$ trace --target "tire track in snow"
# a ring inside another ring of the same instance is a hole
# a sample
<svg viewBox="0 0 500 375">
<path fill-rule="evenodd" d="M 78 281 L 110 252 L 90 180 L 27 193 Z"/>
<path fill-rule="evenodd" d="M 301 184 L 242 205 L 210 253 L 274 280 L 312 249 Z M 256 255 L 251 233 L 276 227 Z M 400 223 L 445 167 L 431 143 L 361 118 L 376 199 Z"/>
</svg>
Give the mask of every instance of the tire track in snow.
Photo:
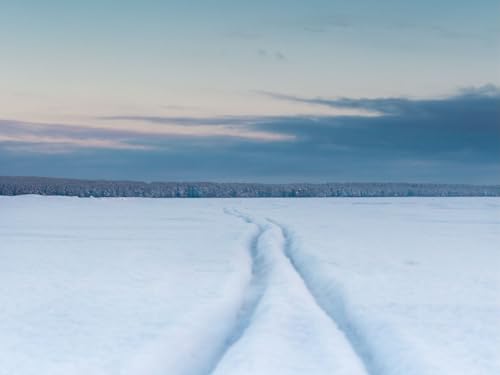
<svg viewBox="0 0 500 375">
<path fill-rule="evenodd" d="M 220 304 L 210 307 L 201 315 L 187 316 L 185 321 L 180 323 L 177 330 L 170 331 L 136 352 L 120 373 L 128 375 L 140 375 L 144 374 L 155 375 L 171 374 L 176 375 L 207 375 L 213 372 L 229 348 L 243 336 L 247 328 L 251 323 L 252 317 L 267 286 L 267 269 L 262 263 L 265 258 L 259 257 L 259 240 L 268 227 L 253 222 L 248 218 L 236 212 L 225 209 L 223 213 L 235 216 L 255 226 L 256 230 L 241 249 L 245 258 L 244 282 L 240 287 L 236 287 Z M 177 355 L 163 357 L 163 352 L 168 351 L 178 350 Z M 193 326 L 184 330 L 182 325 Z M 192 325 L 192 319 L 197 321 Z"/>
<path fill-rule="evenodd" d="M 337 330 L 341 336 L 344 336 L 344 341 L 346 346 L 357 359 L 360 365 L 356 374 L 360 373 L 373 374 L 369 369 L 364 356 L 362 356 L 346 333 L 318 299 L 312 291 L 309 284 L 295 263 L 293 258 L 290 254 L 291 244 L 292 240 L 284 226 L 271 219 L 265 218 L 261 220 L 257 220 L 236 210 L 230 210 L 224 209 L 225 213 L 239 218 L 250 224 L 257 226 L 258 230 L 257 234 L 253 239 L 250 251 L 252 262 L 252 279 L 249 287 L 247 291 L 247 298 L 241 309 L 236 326 L 228 337 L 222 351 L 221 351 L 211 367 L 210 374 L 215 372 L 226 356 L 240 339 L 242 339 L 249 328 L 252 325 L 255 313 L 267 289 L 273 287 L 269 284 L 270 272 L 281 272 L 276 270 L 276 266 L 269 265 L 268 255 L 264 252 L 265 246 L 262 249 L 259 243 L 264 234 L 270 230 L 277 230 L 284 241 L 279 246 L 278 254 L 283 260 L 288 272 L 295 274 L 302 285 L 305 291 L 309 296 L 308 301 L 314 305 L 318 312 L 324 316 L 326 321 L 332 323 L 332 329 Z"/>
<path fill-rule="evenodd" d="M 268 270 L 264 263 L 264 259 L 259 251 L 259 240 L 263 234 L 268 228 L 264 225 L 260 225 L 247 216 L 235 210 L 224 209 L 225 213 L 236 217 L 243 220 L 249 224 L 254 224 L 257 228 L 257 232 L 253 237 L 250 243 L 249 251 L 251 259 L 251 280 L 245 292 L 243 303 L 237 316 L 236 321 L 230 333 L 227 337 L 220 351 L 216 354 L 211 363 L 207 366 L 208 370 L 202 374 L 212 374 L 227 352 L 244 334 L 246 330 L 252 322 L 252 318 L 257 307 L 264 293 L 267 286 Z"/>
<path fill-rule="evenodd" d="M 340 329 L 344 335 L 347 341 L 360 360 L 368 375 L 377 375 L 381 374 L 380 370 L 375 366 L 371 352 L 368 347 L 367 343 L 365 343 L 358 333 L 347 314 L 341 293 L 336 290 L 333 296 L 338 305 L 337 306 L 319 291 L 305 269 L 296 259 L 292 250 L 294 245 L 292 236 L 289 231 L 285 226 L 270 218 L 266 218 L 267 221 L 277 226 L 281 231 L 285 240 L 285 245 L 283 251 L 284 255 L 289 261 L 294 270 L 304 283 L 310 295 L 319 307 L 330 319 L 334 325 Z"/>
</svg>

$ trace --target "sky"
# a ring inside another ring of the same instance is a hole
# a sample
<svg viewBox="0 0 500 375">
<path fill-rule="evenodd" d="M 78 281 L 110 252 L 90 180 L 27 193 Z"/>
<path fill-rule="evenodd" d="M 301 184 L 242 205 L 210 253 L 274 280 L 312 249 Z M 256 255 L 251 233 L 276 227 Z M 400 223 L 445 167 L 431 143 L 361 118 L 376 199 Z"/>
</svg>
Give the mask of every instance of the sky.
<svg viewBox="0 0 500 375">
<path fill-rule="evenodd" d="M 388 181 L 489 184 L 500 184 L 500 0 L 342 1 L 335 0 L 285 1 L 220 1 L 97 0 L 77 1 L 0 0 L 0 175 L 26 175 L 99 179 L 211 181 L 297 182 Z"/>
</svg>

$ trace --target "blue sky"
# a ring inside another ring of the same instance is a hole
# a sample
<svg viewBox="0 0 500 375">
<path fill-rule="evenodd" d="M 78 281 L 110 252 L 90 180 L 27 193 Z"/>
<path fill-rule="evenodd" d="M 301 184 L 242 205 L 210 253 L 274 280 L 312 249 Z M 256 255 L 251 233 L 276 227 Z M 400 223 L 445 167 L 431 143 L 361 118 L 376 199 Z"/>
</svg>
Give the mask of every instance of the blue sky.
<svg viewBox="0 0 500 375">
<path fill-rule="evenodd" d="M 163 180 L 270 181 L 402 181 L 500 183 L 500 90 L 500 1 L 292 1 L 53 1 L 0 1 L 0 174 Z"/>
</svg>

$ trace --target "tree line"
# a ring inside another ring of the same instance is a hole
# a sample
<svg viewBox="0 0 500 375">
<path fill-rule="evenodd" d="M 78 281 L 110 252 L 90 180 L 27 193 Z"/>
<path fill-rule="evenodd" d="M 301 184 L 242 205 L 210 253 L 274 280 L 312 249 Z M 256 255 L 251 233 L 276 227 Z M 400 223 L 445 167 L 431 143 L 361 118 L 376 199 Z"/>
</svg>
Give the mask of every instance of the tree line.
<svg viewBox="0 0 500 375">
<path fill-rule="evenodd" d="M 87 180 L 36 177 L 22 177 L 0 176 L 0 195 L 12 196 L 29 194 L 86 197 L 137 197 L 160 198 L 192 198 L 203 197 L 224 198 L 237 197 L 242 198 L 273 197 L 389 197 L 430 196 L 500 196 L 500 185 L 476 185 L 401 183 L 323 183 L 319 184 L 305 183 L 275 184 L 253 183 L 178 182 L 154 182 Z"/>
</svg>

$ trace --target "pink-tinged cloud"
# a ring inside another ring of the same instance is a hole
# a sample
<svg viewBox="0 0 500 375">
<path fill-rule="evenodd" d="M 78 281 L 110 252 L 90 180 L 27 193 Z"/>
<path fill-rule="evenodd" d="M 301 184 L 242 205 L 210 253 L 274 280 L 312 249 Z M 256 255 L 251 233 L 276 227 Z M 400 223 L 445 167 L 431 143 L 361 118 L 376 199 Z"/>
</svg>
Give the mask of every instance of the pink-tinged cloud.
<svg viewBox="0 0 500 375">
<path fill-rule="evenodd" d="M 0 144 L 11 150 L 52 153 L 68 152 L 79 149 L 141 150 L 149 150 L 157 148 L 153 144 L 159 141 L 175 138 L 229 138 L 261 142 L 272 142 L 289 141 L 295 139 L 294 135 L 283 134 L 276 132 L 254 129 L 249 126 L 233 126 L 225 123 L 205 125 L 195 124 L 191 127 L 184 124 L 157 124 L 123 121 L 119 121 L 112 126 L 100 125 L 85 126 L 66 124 L 50 124 L 27 122 L 11 120 L 0 120 Z"/>
</svg>

